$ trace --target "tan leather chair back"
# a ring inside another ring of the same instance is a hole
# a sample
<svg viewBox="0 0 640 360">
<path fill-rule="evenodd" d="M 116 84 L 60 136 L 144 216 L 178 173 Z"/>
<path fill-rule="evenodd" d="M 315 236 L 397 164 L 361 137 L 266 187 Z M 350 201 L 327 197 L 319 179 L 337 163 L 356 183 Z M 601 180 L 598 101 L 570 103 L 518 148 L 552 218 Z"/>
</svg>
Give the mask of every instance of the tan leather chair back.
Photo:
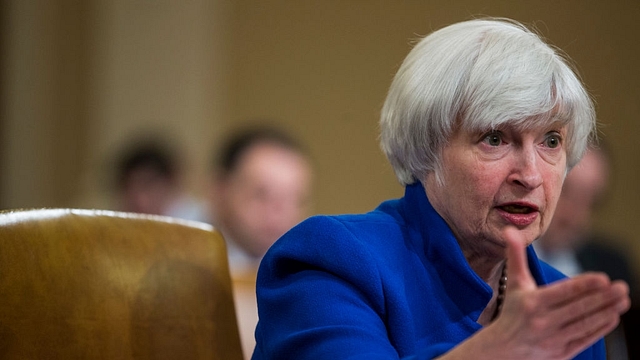
<svg viewBox="0 0 640 360">
<path fill-rule="evenodd" d="M 225 246 L 221 234 L 206 224 L 161 217 L 104 211 L 65 209 L 47 209 L 0 212 L 0 359 L 204 359 L 241 360 L 242 356 Z"/>
</svg>

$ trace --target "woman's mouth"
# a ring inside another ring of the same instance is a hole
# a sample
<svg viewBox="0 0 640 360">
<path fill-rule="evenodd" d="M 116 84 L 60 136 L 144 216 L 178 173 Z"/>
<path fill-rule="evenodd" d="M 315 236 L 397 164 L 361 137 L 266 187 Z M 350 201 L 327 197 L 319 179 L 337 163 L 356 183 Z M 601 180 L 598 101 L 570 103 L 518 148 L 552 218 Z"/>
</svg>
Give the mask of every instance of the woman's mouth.
<svg viewBox="0 0 640 360">
<path fill-rule="evenodd" d="M 535 211 L 535 210 L 528 206 L 514 205 L 507 205 L 505 206 L 500 207 L 500 208 L 509 213 L 518 214 L 527 214 L 532 212 Z"/>
<path fill-rule="evenodd" d="M 526 204 L 509 204 L 497 207 L 498 212 L 504 220 L 514 225 L 521 227 L 527 226 L 535 222 L 539 214 L 538 208 L 534 205 Z"/>
</svg>

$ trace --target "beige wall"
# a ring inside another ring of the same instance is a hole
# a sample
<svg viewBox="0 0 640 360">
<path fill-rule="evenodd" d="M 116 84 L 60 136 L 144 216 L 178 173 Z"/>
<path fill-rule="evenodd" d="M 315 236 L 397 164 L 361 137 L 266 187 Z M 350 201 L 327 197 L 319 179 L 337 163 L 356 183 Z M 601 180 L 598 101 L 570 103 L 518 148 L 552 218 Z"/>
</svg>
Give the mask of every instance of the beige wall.
<svg viewBox="0 0 640 360">
<path fill-rule="evenodd" d="M 1 127 L 0 155 L 2 174 L 0 178 L 0 207 L 12 207 L 63 204 L 74 196 L 76 185 L 70 174 L 77 174 L 86 155 L 82 136 L 86 123 L 78 120 L 83 118 L 85 106 L 83 70 L 85 66 L 83 22 L 80 16 L 67 16 L 83 13 L 83 4 L 59 5 L 52 2 L 6 2 L 2 2 L 2 72 L 0 76 L 2 80 Z"/>
<path fill-rule="evenodd" d="M 472 13 L 511 17 L 537 26 L 542 34 L 573 58 L 596 101 L 603 138 L 611 144 L 617 162 L 614 189 L 597 225 L 629 240 L 629 245 L 638 253 L 640 246 L 636 240 L 640 232 L 639 211 L 635 206 L 640 200 L 640 191 L 633 185 L 640 183 L 640 152 L 635 144 L 640 137 L 639 107 L 640 69 L 634 62 L 640 54 L 640 26 L 637 21 L 640 15 L 640 3 L 633 1 L 594 2 L 576 1 L 315 1 L 300 2 L 282 1 L 262 2 L 247 0 L 237 2 L 234 28 L 232 110 L 233 119 L 261 116 L 277 117 L 303 137 L 311 146 L 318 160 L 319 173 L 317 211 L 330 213 L 366 211 L 383 199 L 402 194 L 389 167 L 376 146 L 378 113 L 393 74 L 410 48 L 409 39 L 452 22 L 470 18 Z"/>
<path fill-rule="evenodd" d="M 91 32 L 89 83 L 89 124 L 86 135 L 92 145 L 88 149 L 91 155 L 83 172 L 82 191 L 78 200 L 85 206 L 108 206 L 111 193 L 107 184 L 113 174 L 112 161 L 120 149 L 136 139 L 152 136 L 168 137 L 176 148 L 180 148 L 186 162 L 187 184 L 196 194 L 202 194 L 212 145 L 222 120 L 229 117 L 229 79 L 228 48 L 229 8 L 225 3 L 209 1 L 111 1 L 92 1 L 91 24 L 87 30 Z"/>
<path fill-rule="evenodd" d="M 596 100 L 603 136 L 611 145 L 616 162 L 614 188 L 596 226 L 618 235 L 640 260 L 640 212 L 635 205 L 640 203 L 640 159 L 637 142 L 640 138 L 639 107 L 640 68 L 635 64 L 640 54 L 640 3 L 634 0 L 602 1 L 414 1 L 376 0 L 260 1 L 254 0 L 195 2 L 171 1 L 4 1 L 3 5 L 2 92 L 0 207 L 46 206 L 109 206 L 109 195 L 104 182 L 108 157 L 131 135 L 150 128 L 166 130 L 185 147 L 192 170 L 190 185 L 199 193 L 213 145 L 223 132 L 252 118 L 273 118 L 307 142 L 316 160 L 318 174 L 315 208 L 318 213 L 362 212 L 389 198 L 403 194 L 377 145 L 377 117 L 391 77 L 410 48 L 409 39 L 452 22 L 480 15 L 506 16 L 537 25 L 541 32 L 577 62 L 580 72 Z"/>
<path fill-rule="evenodd" d="M 230 7 L 224 2 L 138 1 L 119 0 L 109 1 L 35 0 L 35 1 L 3 1 L 2 95 L 1 152 L 3 175 L 0 179 L 0 206 L 4 208 L 48 206 L 112 207 L 111 181 L 113 176 L 113 162 L 120 149 L 134 139 L 151 134 L 165 137 L 182 149 L 189 175 L 185 182 L 197 193 L 201 193 L 213 142 L 222 120 L 229 117 L 229 79 L 228 50 Z"/>
</svg>

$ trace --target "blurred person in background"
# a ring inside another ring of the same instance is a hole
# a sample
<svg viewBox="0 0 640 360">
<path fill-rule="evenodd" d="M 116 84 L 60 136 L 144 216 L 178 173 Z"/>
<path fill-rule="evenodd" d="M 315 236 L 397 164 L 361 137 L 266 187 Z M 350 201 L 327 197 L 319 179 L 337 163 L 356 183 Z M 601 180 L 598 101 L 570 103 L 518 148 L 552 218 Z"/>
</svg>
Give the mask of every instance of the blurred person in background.
<svg viewBox="0 0 640 360">
<path fill-rule="evenodd" d="M 268 127 L 242 129 L 229 137 L 220 150 L 216 159 L 211 197 L 212 213 L 212 222 L 224 235 L 227 242 L 231 269 L 234 273 L 255 272 L 262 257 L 273 243 L 288 230 L 310 214 L 312 171 L 310 160 L 304 148 L 289 135 L 279 129 Z"/>
<path fill-rule="evenodd" d="M 588 150 L 582 160 L 567 174 L 554 216 L 546 233 L 533 244 L 540 258 L 570 276 L 574 276 L 585 271 L 601 271 L 606 273 L 613 279 L 625 280 L 630 286 L 632 296 L 635 284 L 634 274 L 626 255 L 613 244 L 609 236 L 600 233 L 594 232 L 591 226 L 595 213 L 604 200 L 609 183 L 610 169 L 610 161 L 604 148 L 592 146 Z"/>
<path fill-rule="evenodd" d="M 311 213 L 312 180 L 313 176 L 311 160 L 305 148 L 286 132 L 273 127 L 253 127 L 240 130 L 228 137 L 217 153 L 211 195 L 212 222 L 223 234 L 227 243 L 230 268 L 233 280 L 237 314 L 245 356 L 249 358 L 255 345 L 254 330 L 258 319 L 255 292 L 255 279 L 258 266 L 263 256 L 272 244 L 283 234 Z"/>
<path fill-rule="evenodd" d="M 116 185 L 118 196 L 118 210 L 129 212 L 169 216 L 183 219 L 207 222 L 209 221 L 208 208 L 205 201 L 200 201 L 187 193 L 183 188 L 181 181 L 181 167 L 177 157 L 169 147 L 159 140 L 135 142 L 123 150 L 118 159 Z"/>
<path fill-rule="evenodd" d="M 597 271 L 607 273 L 612 280 L 623 280 L 630 286 L 630 296 L 634 299 L 637 284 L 632 267 L 625 253 L 614 245 L 610 236 L 595 232 L 591 226 L 596 212 L 605 199 L 611 171 L 611 160 L 605 146 L 591 146 L 581 161 L 568 173 L 552 220 L 546 233 L 533 244 L 539 257 L 569 276 L 574 276 L 584 272 Z M 621 325 L 616 330 L 606 337 L 607 351 L 610 359 L 626 359 L 626 347 Z"/>
</svg>

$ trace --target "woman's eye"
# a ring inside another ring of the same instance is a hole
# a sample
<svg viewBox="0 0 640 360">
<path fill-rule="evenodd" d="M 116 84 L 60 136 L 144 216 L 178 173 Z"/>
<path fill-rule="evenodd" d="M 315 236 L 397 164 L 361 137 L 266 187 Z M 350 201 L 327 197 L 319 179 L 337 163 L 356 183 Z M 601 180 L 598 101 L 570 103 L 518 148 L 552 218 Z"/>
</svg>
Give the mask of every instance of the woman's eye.
<svg viewBox="0 0 640 360">
<path fill-rule="evenodd" d="M 491 134 L 486 135 L 482 141 L 491 146 L 498 146 L 502 144 L 502 138 L 500 134 L 496 132 L 489 133 Z"/>
<path fill-rule="evenodd" d="M 545 140 L 545 145 L 550 148 L 557 148 L 561 143 L 561 139 L 559 135 L 555 134 L 550 134 Z"/>
</svg>

